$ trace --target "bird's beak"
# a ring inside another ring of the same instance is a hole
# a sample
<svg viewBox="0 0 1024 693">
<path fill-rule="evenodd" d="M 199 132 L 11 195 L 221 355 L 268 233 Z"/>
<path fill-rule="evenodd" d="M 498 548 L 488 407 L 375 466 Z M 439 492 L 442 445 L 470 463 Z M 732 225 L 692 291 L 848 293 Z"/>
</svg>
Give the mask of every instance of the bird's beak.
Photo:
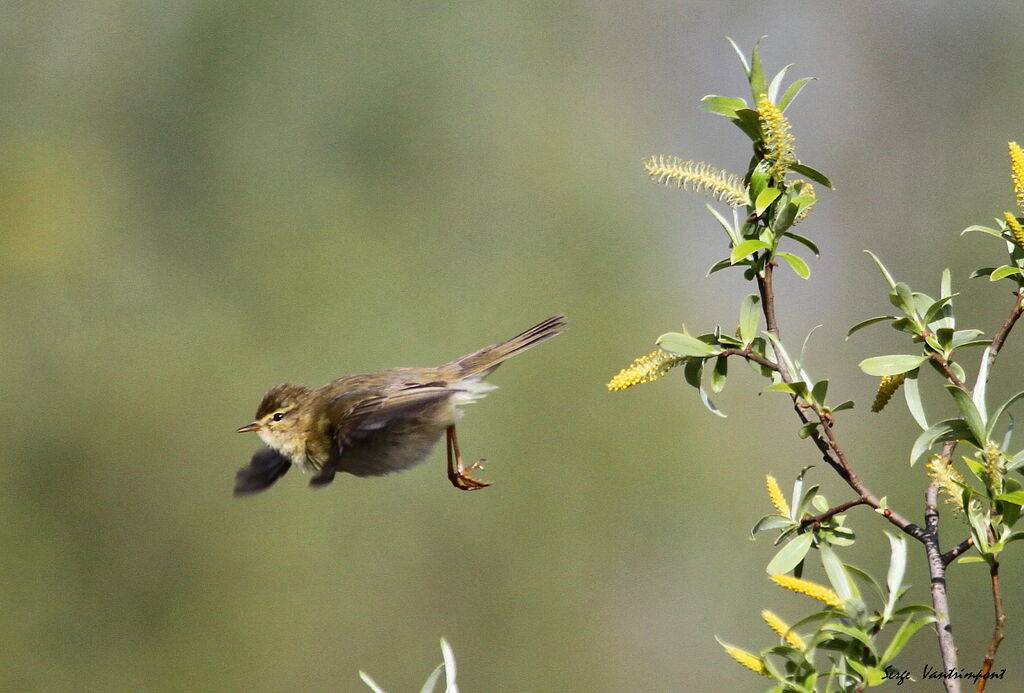
<svg viewBox="0 0 1024 693">
<path fill-rule="evenodd" d="M 260 427 L 259 423 L 253 422 L 237 429 L 236 433 L 256 432 Z"/>
</svg>

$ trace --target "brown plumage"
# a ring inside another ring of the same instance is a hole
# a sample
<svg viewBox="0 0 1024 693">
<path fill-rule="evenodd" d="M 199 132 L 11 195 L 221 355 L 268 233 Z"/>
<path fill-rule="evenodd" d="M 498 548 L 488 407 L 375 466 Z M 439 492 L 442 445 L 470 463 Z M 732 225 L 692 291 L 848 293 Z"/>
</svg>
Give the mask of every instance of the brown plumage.
<svg viewBox="0 0 1024 693">
<path fill-rule="evenodd" d="M 564 317 L 558 314 L 505 341 L 485 347 L 436 368 L 391 368 L 371 373 L 341 377 L 317 389 L 285 382 L 271 389 L 260 402 L 253 422 L 237 430 L 241 432 L 257 432 L 270 449 L 257 452 L 248 466 L 236 473 L 235 495 L 245 495 L 264 490 L 277 481 L 293 464 L 306 472 L 315 472 L 311 486 L 322 486 L 330 483 L 338 470 L 358 476 L 382 475 L 408 468 L 424 460 L 442 435 L 446 433 L 448 453 L 448 477 L 455 486 L 468 491 L 489 485 L 471 477 L 471 472 L 481 467 L 482 460 L 463 469 L 454 426 L 462 416 L 461 406 L 477 400 L 495 388 L 483 380 L 506 360 L 561 332 L 565 325 Z"/>
</svg>

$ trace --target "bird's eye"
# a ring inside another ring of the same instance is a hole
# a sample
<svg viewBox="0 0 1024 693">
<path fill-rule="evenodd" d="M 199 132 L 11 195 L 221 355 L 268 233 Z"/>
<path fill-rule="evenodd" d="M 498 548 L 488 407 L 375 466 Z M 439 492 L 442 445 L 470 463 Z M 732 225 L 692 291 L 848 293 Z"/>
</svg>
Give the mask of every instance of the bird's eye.
<svg viewBox="0 0 1024 693">
<path fill-rule="evenodd" d="M 282 420 L 284 416 L 284 412 L 277 412 L 272 417 L 274 421 L 278 421 Z"/>
</svg>

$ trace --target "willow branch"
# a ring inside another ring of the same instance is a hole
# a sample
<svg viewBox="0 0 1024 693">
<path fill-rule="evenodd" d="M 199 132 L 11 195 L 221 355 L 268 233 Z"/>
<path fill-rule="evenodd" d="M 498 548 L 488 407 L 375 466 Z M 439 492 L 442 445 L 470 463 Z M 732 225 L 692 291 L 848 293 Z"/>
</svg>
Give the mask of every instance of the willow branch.
<svg viewBox="0 0 1024 693">
<path fill-rule="evenodd" d="M 818 515 L 812 516 L 806 516 L 800 519 L 800 523 L 802 526 L 819 524 L 838 514 L 858 505 L 867 504 L 867 500 L 863 497 L 859 497 L 833 507 Z"/>
<path fill-rule="evenodd" d="M 925 495 L 925 534 L 924 545 L 927 557 L 932 603 L 936 613 L 936 630 L 941 659 L 945 670 L 958 670 L 958 654 L 952 631 L 946 588 L 945 567 L 939 545 L 937 497 L 938 491 L 936 482 L 932 481 L 927 487 Z M 959 679 L 950 678 L 943 681 L 946 693 L 960 693 Z"/>
<path fill-rule="evenodd" d="M 882 507 L 880 499 L 871 492 L 860 480 L 850 465 L 832 430 L 832 421 L 815 408 L 803 404 L 796 395 L 791 395 L 795 412 L 803 424 L 811 422 L 805 410 L 810 409 L 815 412 L 819 425 L 810 430 L 809 437 L 822 454 L 823 461 L 834 469 L 839 476 L 863 499 L 863 503 L 878 511 L 892 524 L 908 535 L 922 542 L 926 539 L 923 529 L 894 510 Z M 763 272 L 757 275 L 757 283 L 767 331 L 779 339 L 780 334 L 775 312 L 773 283 L 772 285 L 774 262 L 768 261 L 765 265 Z M 794 381 L 794 376 L 784 365 L 781 355 L 777 353 L 778 371 L 783 382 L 790 384 Z"/>
<path fill-rule="evenodd" d="M 990 567 L 990 576 L 995 622 L 993 633 L 980 670 L 975 689 L 976 693 L 982 693 L 985 689 L 987 681 L 987 675 L 992 669 L 996 653 L 1004 637 L 1005 615 L 1003 611 L 1001 592 L 999 580 L 999 561 L 997 556 L 992 556 Z"/>
</svg>

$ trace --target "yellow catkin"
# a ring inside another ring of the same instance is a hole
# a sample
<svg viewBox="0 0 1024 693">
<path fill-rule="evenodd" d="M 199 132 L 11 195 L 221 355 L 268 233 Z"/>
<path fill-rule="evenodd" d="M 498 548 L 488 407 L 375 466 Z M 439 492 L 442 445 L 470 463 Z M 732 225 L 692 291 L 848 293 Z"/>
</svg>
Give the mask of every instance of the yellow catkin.
<svg viewBox="0 0 1024 693">
<path fill-rule="evenodd" d="M 770 163 L 769 174 L 777 181 L 782 180 L 789 167 L 796 162 L 793 144 L 794 140 L 789 122 L 778 107 L 768 99 L 763 93 L 758 99 L 757 108 L 764 138 L 765 158 Z"/>
<path fill-rule="evenodd" d="M 606 386 L 609 391 L 615 391 L 622 390 L 635 385 L 654 381 L 661 377 L 674 367 L 684 362 L 687 357 L 667 352 L 661 349 L 657 349 L 649 354 L 635 359 L 631 365 L 622 370 L 609 381 Z"/>
<path fill-rule="evenodd" d="M 771 475 L 766 475 L 766 487 L 770 501 L 773 506 L 780 515 L 788 517 L 790 514 L 790 509 L 780 488 L 775 478 Z"/>
<path fill-rule="evenodd" d="M 790 629 L 788 625 L 779 617 L 769 610 L 765 609 L 761 613 L 762 618 L 765 622 L 774 632 L 785 640 L 788 644 L 797 649 L 804 649 L 805 644 L 801 637 Z"/>
<path fill-rule="evenodd" d="M 645 171 L 652 181 L 671 187 L 707 194 L 735 208 L 748 204 L 749 197 L 741 177 L 709 165 L 703 162 L 686 160 L 672 156 L 653 156 L 642 161 Z"/>
<path fill-rule="evenodd" d="M 818 600 L 833 608 L 842 608 L 844 602 L 832 589 L 807 580 L 782 574 L 774 574 L 769 577 L 779 586 Z"/>
<path fill-rule="evenodd" d="M 1004 212 L 1004 219 L 1007 225 L 1007 228 L 1011 235 L 1015 244 L 1020 248 L 1024 250 L 1024 229 L 1011 212 Z"/>
<path fill-rule="evenodd" d="M 799 195 L 806 196 L 816 199 L 816 191 L 811 183 L 803 179 L 799 179 L 792 182 L 793 187 L 799 185 Z M 799 212 L 794 221 L 794 224 L 803 221 L 808 215 L 816 202 L 811 202 Z"/>
<path fill-rule="evenodd" d="M 872 407 L 871 412 L 878 413 L 885 407 L 890 400 L 892 396 L 905 381 L 906 374 L 902 373 L 895 375 L 882 377 L 878 386 Z"/>
<path fill-rule="evenodd" d="M 939 491 L 944 497 L 946 503 L 953 506 L 956 512 L 964 513 L 962 490 L 963 477 L 952 465 L 951 461 L 939 455 L 933 455 L 926 464 L 926 469 L 929 476 L 936 484 Z"/>
<path fill-rule="evenodd" d="M 1018 210 L 1024 213 L 1024 152 L 1015 140 L 1008 143 L 1009 154 L 1011 163 L 1011 179 L 1015 195 L 1017 199 Z"/>
<path fill-rule="evenodd" d="M 770 676 L 765 666 L 760 658 L 750 653 L 735 647 L 724 646 L 725 652 L 736 662 L 750 670 L 762 676 Z"/>
</svg>

